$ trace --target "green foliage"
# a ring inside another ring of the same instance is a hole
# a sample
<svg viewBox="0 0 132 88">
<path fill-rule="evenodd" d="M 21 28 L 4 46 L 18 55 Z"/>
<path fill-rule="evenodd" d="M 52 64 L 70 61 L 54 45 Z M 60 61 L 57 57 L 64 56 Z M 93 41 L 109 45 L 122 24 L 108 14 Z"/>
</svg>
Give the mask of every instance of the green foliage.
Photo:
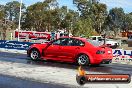
<svg viewBox="0 0 132 88">
<path fill-rule="evenodd" d="M 93 29 L 91 24 L 92 20 L 88 19 L 83 20 L 85 19 L 81 19 L 77 22 L 76 23 L 74 27 L 73 34 L 76 36 L 81 36 L 82 35 L 86 37 L 90 36 L 94 30 Z"/>
<path fill-rule="evenodd" d="M 128 31 L 132 30 L 132 13 L 128 13 L 130 14 L 126 14 L 125 17 L 123 29 L 123 31 Z"/>
<path fill-rule="evenodd" d="M 75 23 L 74 22 L 72 22 L 76 20 L 78 15 L 76 14 L 78 13 L 73 10 L 71 10 L 67 9 L 67 6 L 62 6 L 60 9 L 59 7 L 56 1 L 57 0 L 50 0 L 50 2 L 47 1 L 49 0 L 42 2 L 38 2 L 28 7 L 27 7 L 25 23 L 27 24 L 23 24 L 23 28 L 35 29 L 37 31 L 46 31 L 46 30 L 50 31 L 60 29 L 66 29 L 67 31 L 72 28 L 69 27 L 71 27 L 71 23 Z"/>
<path fill-rule="evenodd" d="M 5 8 L 5 10 L 7 18 L 9 18 L 10 21 L 14 21 L 17 25 L 18 24 L 19 16 L 20 12 L 19 14 L 20 10 L 20 3 L 17 1 L 14 1 L 6 3 Z M 25 8 L 26 8 L 24 4 L 22 4 L 22 10 L 23 12 Z"/>
<path fill-rule="evenodd" d="M 92 11 L 94 15 L 92 16 L 95 16 L 91 19 L 95 19 L 92 21 L 94 21 L 93 26 L 96 31 L 97 31 L 100 35 L 102 31 L 103 33 L 104 29 L 102 28 L 104 23 L 107 16 L 107 6 L 105 4 L 99 3 L 95 3 L 94 5 L 93 3 L 92 10 Z"/>
<path fill-rule="evenodd" d="M 3 20 L 5 17 L 5 12 L 4 9 L 5 11 L 4 5 L 0 5 L 0 20 Z"/>
<path fill-rule="evenodd" d="M 100 3 L 99 0 L 73 0 L 73 4 L 77 7 L 78 11 L 72 10 L 70 9 L 66 6 L 59 7 L 57 0 L 43 0 L 42 2 L 38 2 L 27 7 L 26 8 L 24 4 L 22 4 L 22 17 L 21 24 L 22 24 L 21 28 L 25 30 L 26 29 L 27 30 L 46 31 L 56 31 L 59 29 L 64 29 L 68 31 L 66 32 L 72 31 L 73 35 L 78 36 L 82 35 L 86 37 L 96 33 L 100 34 L 106 31 L 114 31 L 114 34 L 117 35 L 118 31 L 125 31 L 132 30 L 132 13 L 125 14 L 123 9 L 121 8 L 112 8 L 108 13 L 106 4 Z M 9 21 L 7 25 L 3 27 L 9 27 L 15 29 L 17 28 L 18 24 L 19 13 L 20 7 L 20 3 L 17 1 L 13 1 L 6 3 L 6 5 L 0 5 L 0 19 L 1 25 L 4 25 L 3 20 L 5 19 Z"/>
<path fill-rule="evenodd" d="M 122 8 L 112 8 L 109 12 L 109 13 L 106 20 L 106 24 L 105 24 L 110 30 L 114 31 L 114 35 L 116 36 L 118 32 L 124 29 L 124 27 L 125 23 L 124 25 L 125 18 L 125 14 Z"/>
<path fill-rule="evenodd" d="M 97 0 L 74 0 L 74 2 L 76 5 L 81 14 L 80 17 L 85 20 L 86 19 L 93 20 L 89 22 L 92 22 L 90 23 L 93 28 L 94 29 L 95 29 L 100 35 L 102 31 L 103 33 L 103 29 L 102 28 L 107 15 L 107 6 L 104 4 L 100 3 L 99 4 Z"/>
<path fill-rule="evenodd" d="M 58 7 L 54 5 L 58 5 L 54 3 L 58 3 L 54 0 L 47 0 L 43 2 L 38 2 L 28 7 L 27 6 L 27 11 L 25 20 L 26 21 L 24 22 L 28 24 L 24 24 L 23 25 L 24 28 L 35 29 L 37 31 L 47 31 L 45 30 L 51 31 L 52 27 L 53 27 L 56 20 L 58 20 L 57 16 L 58 14 L 58 9 L 57 9 Z"/>
</svg>

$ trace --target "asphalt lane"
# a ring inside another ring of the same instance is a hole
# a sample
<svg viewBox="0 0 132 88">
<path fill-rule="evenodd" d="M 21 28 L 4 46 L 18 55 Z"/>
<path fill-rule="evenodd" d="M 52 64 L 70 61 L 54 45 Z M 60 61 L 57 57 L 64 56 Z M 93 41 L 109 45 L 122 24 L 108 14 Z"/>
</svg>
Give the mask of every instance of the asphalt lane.
<svg viewBox="0 0 132 88">
<path fill-rule="evenodd" d="M 42 83 L 34 81 L 30 81 L 25 79 L 22 79 L 14 77 L 2 75 L 0 75 L 0 88 L 68 88 L 63 85 L 60 85 L 48 83 Z"/>
<path fill-rule="evenodd" d="M 1 58 L 3 59 L 0 58 L 0 61 L 5 61 L 12 62 L 21 63 L 28 64 L 37 65 L 48 66 L 53 67 L 64 68 L 73 69 L 73 70 L 78 68 L 78 66 L 74 64 L 70 63 L 59 62 L 49 61 L 33 61 L 28 58 L 26 54 L 20 54 L 12 53 L 0 52 L 0 57 L 3 57 Z M 115 64 L 114 64 L 102 64 L 104 65 L 96 66 L 86 66 L 83 68 L 87 71 L 98 72 L 106 73 L 119 74 L 128 74 L 132 75 L 132 65 Z"/>
<path fill-rule="evenodd" d="M 61 68 L 63 68 L 75 70 L 79 67 L 78 66 L 74 64 L 68 63 L 57 62 L 51 61 L 33 61 L 28 58 L 27 58 L 26 54 L 20 54 L 12 53 L 0 52 L 0 61 L 4 61 L 17 63 L 21 63 L 34 65 L 45 66 Z M 0 88 L 66 88 L 65 86 L 60 84 L 61 85 L 49 83 L 41 83 L 24 79 L 17 78 L 13 77 L 0 75 Z M 107 65 L 93 66 L 89 66 L 91 67 L 86 66 L 83 68 L 87 71 L 102 73 L 106 73 L 119 74 L 128 74 L 132 75 L 132 65 L 128 65 L 114 64 L 105 64 Z"/>
</svg>

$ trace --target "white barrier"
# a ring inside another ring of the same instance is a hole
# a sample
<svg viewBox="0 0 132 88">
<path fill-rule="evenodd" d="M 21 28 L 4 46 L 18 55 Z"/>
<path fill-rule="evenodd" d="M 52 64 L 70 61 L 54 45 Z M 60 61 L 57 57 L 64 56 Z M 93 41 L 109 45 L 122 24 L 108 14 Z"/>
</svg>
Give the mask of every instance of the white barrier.
<svg viewBox="0 0 132 88">
<path fill-rule="evenodd" d="M 23 50 L 11 49 L 0 48 L 1 53 L 2 52 L 6 52 L 15 53 L 26 54 L 28 52 L 25 50 Z"/>
<path fill-rule="evenodd" d="M 113 58 L 112 63 L 126 64 L 132 64 L 132 50 L 128 50 L 118 49 L 113 49 Z"/>
</svg>

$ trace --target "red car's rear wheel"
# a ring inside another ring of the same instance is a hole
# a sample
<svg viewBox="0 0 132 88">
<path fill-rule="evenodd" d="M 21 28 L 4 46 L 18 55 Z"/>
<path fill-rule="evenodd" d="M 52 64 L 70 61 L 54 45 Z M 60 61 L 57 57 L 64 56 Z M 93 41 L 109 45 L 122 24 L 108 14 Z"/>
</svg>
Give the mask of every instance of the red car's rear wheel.
<svg viewBox="0 0 132 88">
<path fill-rule="evenodd" d="M 89 65 L 90 63 L 89 57 L 87 55 L 83 54 L 79 55 L 77 59 L 77 63 L 80 65 Z"/>
<path fill-rule="evenodd" d="M 33 60 L 39 60 L 40 58 L 40 52 L 38 50 L 34 49 L 33 48 L 30 52 L 30 58 Z"/>
</svg>

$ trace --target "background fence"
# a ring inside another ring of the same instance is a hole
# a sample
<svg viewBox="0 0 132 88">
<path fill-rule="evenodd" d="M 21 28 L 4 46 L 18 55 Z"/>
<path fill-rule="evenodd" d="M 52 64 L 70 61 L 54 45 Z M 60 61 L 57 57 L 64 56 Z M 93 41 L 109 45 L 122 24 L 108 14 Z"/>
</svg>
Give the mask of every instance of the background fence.
<svg viewBox="0 0 132 88">
<path fill-rule="evenodd" d="M 131 64 L 132 66 L 132 50 L 128 50 L 118 49 L 113 49 L 113 58 L 112 63 L 126 64 Z"/>
<path fill-rule="evenodd" d="M 11 49 L 23 50 L 27 50 L 29 47 L 30 46 L 35 43 L 25 42 L 14 41 L 0 40 L 0 48 Z"/>
</svg>

